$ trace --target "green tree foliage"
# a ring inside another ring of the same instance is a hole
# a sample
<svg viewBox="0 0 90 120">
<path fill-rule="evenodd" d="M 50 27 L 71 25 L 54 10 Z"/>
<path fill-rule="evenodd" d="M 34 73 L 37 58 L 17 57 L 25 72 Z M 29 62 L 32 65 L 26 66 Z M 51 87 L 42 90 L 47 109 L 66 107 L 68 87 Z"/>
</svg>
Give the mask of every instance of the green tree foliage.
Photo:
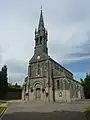
<svg viewBox="0 0 90 120">
<path fill-rule="evenodd" d="M 19 86 L 17 82 L 15 85 L 15 88 L 20 88 L 20 84 Z"/>
<path fill-rule="evenodd" d="M 81 79 L 80 79 L 82 84 L 84 88 L 85 96 L 86 98 L 90 98 L 90 72 L 89 74 L 87 73 L 85 78 L 83 79 L 85 80 Z"/>
<path fill-rule="evenodd" d="M 21 89 L 21 87 L 22 86 L 18 85 L 18 83 L 13 84 L 9 83 L 8 84 L 8 88 L 10 88 Z"/>
<path fill-rule="evenodd" d="M 5 64 L 3 68 L 2 66 L 2 70 L 0 72 L 0 99 L 1 97 L 2 99 L 7 92 L 8 87 L 8 83 L 7 79 L 8 81 L 7 74 L 7 66 Z"/>
<path fill-rule="evenodd" d="M 12 85 L 12 83 L 8 83 L 8 87 L 11 87 Z"/>
<path fill-rule="evenodd" d="M 18 87 L 18 84 L 16 82 L 15 87 Z"/>
</svg>

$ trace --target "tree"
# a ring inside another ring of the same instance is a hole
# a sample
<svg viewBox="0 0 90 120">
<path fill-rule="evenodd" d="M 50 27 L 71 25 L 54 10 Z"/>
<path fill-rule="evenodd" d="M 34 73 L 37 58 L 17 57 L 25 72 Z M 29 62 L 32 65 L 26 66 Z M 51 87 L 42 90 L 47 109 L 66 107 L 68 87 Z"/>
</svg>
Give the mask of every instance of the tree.
<svg viewBox="0 0 90 120">
<path fill-rule="evenodd" d="M 21 87 L 22 86 L 18 85 L 18 83 L 13 84 L 9 83 L 8 84 L 8 88 L 12 88 L 21 89 Z"/>
<path fill-rule="evenodd" d="M 0 97 L 2 97 L 2 99 L 7 92 L 8 87 L 8 83 L 7 79 L 8 81 L 7 74 L 7 66 L 5 64 L 3 68 L 2 66 L 2 70 L 0 72 Z"/>
<path fill-rule="evenodd" d="M 16 88 L 20 88 L 20 84 L 19 86 L 16 82 L 15 87 Z"/>
<path fill-rule="evenodd" d="M 16 87 L 19 85 L 16 83 L 15 86 Z"/>
<path fill-rule="evenodd" d="M 80 77 L 81 84 L 84 85 L 84 80 L 81 78 Z"/>
<path fill-rule="evenodd" d="M 89 74 L 87 73 L 85 78 L 83 79 L 85 80 L 81 79 L 80 79 L 82 84 L 84 88 L 85 96 L 85 98 L 90 98 L 90 72 Z"/>
</svg>

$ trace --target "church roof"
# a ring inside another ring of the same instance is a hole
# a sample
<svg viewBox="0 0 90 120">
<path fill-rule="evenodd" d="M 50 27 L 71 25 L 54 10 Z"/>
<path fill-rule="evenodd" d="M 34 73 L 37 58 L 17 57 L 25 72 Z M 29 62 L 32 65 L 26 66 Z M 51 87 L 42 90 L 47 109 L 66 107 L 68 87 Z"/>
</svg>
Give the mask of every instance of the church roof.
<svg viewBox="0 0 90 120">
<path fill-rule="evenodd" d="M 73 73 L 60 64 L 50 57 L 51 62 L 52 61 L 59 66 L 70 73 L 71 74 L 73 75 Z"/>
<path fill-rule="evenodd" d="M 73 81 L 81 85 L 82 85 L 80 82 L 74 79 L 73 80 Z"/>
</svg>

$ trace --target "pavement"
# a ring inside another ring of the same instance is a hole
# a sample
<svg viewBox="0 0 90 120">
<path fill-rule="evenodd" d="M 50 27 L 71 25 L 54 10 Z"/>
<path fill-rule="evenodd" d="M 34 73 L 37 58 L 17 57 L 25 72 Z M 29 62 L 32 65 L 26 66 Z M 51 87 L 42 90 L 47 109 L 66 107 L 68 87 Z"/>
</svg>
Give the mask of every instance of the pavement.
<svg viewBox="0 0 90 120">
<path fill-rule="evenodd" d="M 2 118 L 2 120 L 21 120 L 19 119 L 24 120 L 42 120 L 40 119 L 47 120 L 51 120 L 49 119 L 56 120 L 61 120 L 59 119 L 64 120 L 86 120 L 85 113 L 84 114 L 85 107 L 89 106 L 90 104 L 90 100 L 85 100 L 81 101 L 77 101 L 72 103 L 49 103 L 51 104 L 45 103 L 47 104 L 40 102 L 42 103 L 38 102 L 34 103 L 34 102 L 31 103 L 19 101 L 8 101 L 8 108 L 6 112 Z"/>
</svg>

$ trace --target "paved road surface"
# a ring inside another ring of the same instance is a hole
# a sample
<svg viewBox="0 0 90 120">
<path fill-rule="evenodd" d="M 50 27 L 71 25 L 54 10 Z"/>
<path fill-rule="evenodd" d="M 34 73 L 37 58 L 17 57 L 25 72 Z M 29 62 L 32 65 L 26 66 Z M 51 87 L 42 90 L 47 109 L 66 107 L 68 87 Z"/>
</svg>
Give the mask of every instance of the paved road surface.
<svg viewBox="0 0 90 120">
<path fill-rule="evenodd" d="M 86 120 L 84 112 L 84 108 L 89 105 L 90 105 L 90 100 L 86 100 L 84 101 L 80 101 L 73 103 L 68 103 L 70 104 L 64 103 L 60 103 L 62 104 L 58 103 L 51 104 L 35 103 L 26 103 L 18 101 L 19 102 L 13 101 L 15 102 L 9 102 L 8 106 L 8 110 L 7 110 L 5 115 L 3 116 L 2 120 L 21 120 L 19 119 L 24 120 L 51 120 L 49 119 L 56 120 Z"/>
</svg>

